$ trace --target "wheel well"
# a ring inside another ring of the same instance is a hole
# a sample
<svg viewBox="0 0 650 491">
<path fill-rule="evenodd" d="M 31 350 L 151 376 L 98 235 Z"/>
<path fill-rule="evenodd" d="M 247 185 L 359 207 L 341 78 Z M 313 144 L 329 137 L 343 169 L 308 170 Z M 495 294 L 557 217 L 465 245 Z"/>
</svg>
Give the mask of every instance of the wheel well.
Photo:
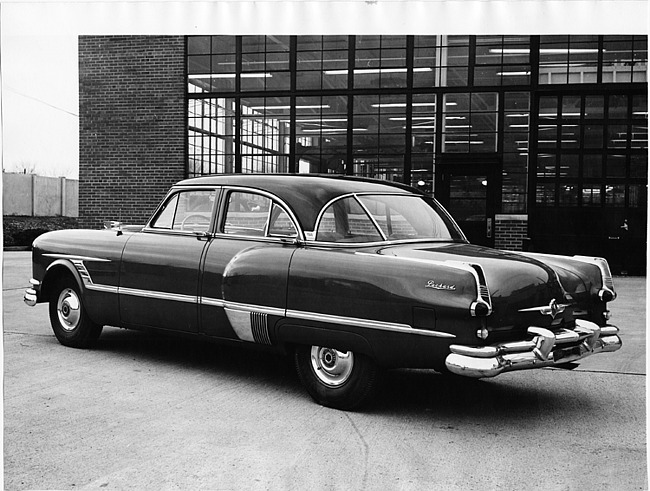
<svg viewBox="0 0 650 491">
<path fill-rule="evenodd" d="M 57 284 L 62 278 L 70 278 L 76 281 L 79 286 L 79 281 L 75 274 L 70 270 L 68 266 L 62 264 L 58 264 L 48 269 L 42 283 L 40 293 L 41 291 L 41 299 L 48 302 Z"/>
<path fill-rule="evenodd" d="M 293 354 L 296 345 L 315 345 L 324 346 L 344 351 L 350 350 L 374 358 L 374 354 L 370 344 L 366 338 L 358 334 L 342 331 L 323 329 L 307 326 L 286 323 L 277 327 L 276 334 L 276 338 L 283 346 L 286 353 Z"/>
</svg>

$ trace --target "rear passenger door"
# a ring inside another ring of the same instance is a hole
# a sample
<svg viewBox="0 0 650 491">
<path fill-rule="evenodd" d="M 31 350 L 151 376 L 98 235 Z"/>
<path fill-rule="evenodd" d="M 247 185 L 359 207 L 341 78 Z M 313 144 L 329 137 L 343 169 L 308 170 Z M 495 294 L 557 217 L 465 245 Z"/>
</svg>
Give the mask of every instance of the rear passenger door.
<svg viewBox="0 0 650 491">
<path fill-rule="evenodd" d="M 276 197 L 262 191 L 237 188 L 223 190 L 221 213 L 213 239 L 207 249 L 202 279 L 201 316 L 203 333 L 211 335 L 245 341 L 270 344 L 269 328 L 279 318 L 285 315 L 289 264 L 300 237 L 297 222 L 290 209 Z"/>
</svg>

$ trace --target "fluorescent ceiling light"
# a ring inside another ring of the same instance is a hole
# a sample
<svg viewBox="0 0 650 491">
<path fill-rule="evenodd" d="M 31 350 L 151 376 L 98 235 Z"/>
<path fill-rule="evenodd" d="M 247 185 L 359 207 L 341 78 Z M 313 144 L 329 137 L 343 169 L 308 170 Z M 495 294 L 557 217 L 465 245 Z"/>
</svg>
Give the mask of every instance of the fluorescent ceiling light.
<svg viewBox="0 0 650 491">
<path fill-rule="evenodd" d="M 369 68 L 367 69 L 354 69 L 353 72 L 355 74 L 369 74 L 392 73 L 406 73 L 408 69 L 406 68 Z M 340 69 L 338 70 L 326 70 L 323 72 L 327 75 L 347 75 L 349 71 L 346 69 Z M 414 67 L 413 72 L 430 72 L 434 70 L 431 68 L 423 67 L 415 68 Z"/>
<path fill-rule="evenodd" d="M 486 142 L 482 141 L 446 141 L 445 144 L 483 144 Z"/>
<path fill-rule="evenodd" d="M 371 107 L 376 108 L 400 108 L 408 106 L 406 103 L 376 103 L 371 105 Z M 412 107 L 427 107 L 434 106 L 435 108 L 436 103 L 434 102 L 423 102 L 419 103 L 412 103 Z"/>
<path fill-rule="evenodd" d="M 558 117 L 558 113 L 541 113 L 540 112 L 539 117 Z M 581 113 L 564 113 L 563 112 L 562 117 L 579 117 Z"/>
<path fill-rule="evenodd" d="M 584 54 L 597 53 L 600 51 L 596 48 L 540 48 L 540 54 Z M 510 54 L 517 55 L 530 53 L 530 49 L 526 48 L 493 48 L 488 51 L 493 54 Z"/>
<path fill-rule="evenodd" d="M 590 54 L 597 53 L 600 51 L 596 48 L 540 48 L 540 54 Z M 605 52 L 605 50 L 602 51 Z"/>
<path fill-rule="evenodd" d="M 321 129 L 304 129 L 303 128 L 302 133 L 323 133 L 330 132 L 328 133 L 339 132 L 347 132 L 347 128 L 341 128 L 337 129 L 333 128 L 326 129 L 328 128 L 323 128 Z M 364 128 L 353 128 L 352 130 L 353 132 L 357 132 L 368 131 L 368 129 Z"/>
<path fill-rule="evenodd" d="M 416 116 L 412 117 L 412 120 L 423 120 L 428 121 L 435 120 L 435 116 L 421 116 L 415 117 Z M 394 121 L 406 121 L 407 117 L 390 117 L 389 120 Z"/>
<path fill-rule="evenodd" d="M 557 143 L 557 140 L 539 140 L 538 143 Z M 561 140 L 561 143 L 577 143 L 577 140 Z"/>
<path fill-rule="evenodd" d="M 448 128 L 453 128 L 462 129 L 469 128 L 472 126 L 470 125 L 446 125 L 445 128 L 450 129 Z"/>
<path fill-rule="evenodd" d="M 232 79 L 236 77 L 237 73 L 220 73 L 218 74 L 197 74 L 189 75 L 189 79 Z M 255 73 L 241 73 L 241 78 L 271 78 L 273 74 L 266 72 L 259 72 Z"/>
<path fill-rule="evenodd" d="M 311 123 L 332 122 L 348 122 L 347 118 L 325 118 L 321 119 L 317 118 L 311 119 L 307 119 L 297 118 L 296 121 L 298 123 Z"/>
<path fill-rule="evenodd" d="M 519 72 L 497 72 L 496 75 L 499 76 L 529 76 L 531 72 L 529 71 L 521 71 Z"/>
<path fill-rule="evenodd" d="M 511 128 L 527 128 L 530 126 L 527 124 L 513 124 L 508 126 Z"/>
<path fill-rule="evenodd" d="M 291 109 L 291 105 L 283 105 L 281 106 L 251 106 L 250 109 L 261 110 L 287 110 Z M 330 105 L 298 105 L 295 109 L 313 109 L 330 108 Z"/>
</svg>

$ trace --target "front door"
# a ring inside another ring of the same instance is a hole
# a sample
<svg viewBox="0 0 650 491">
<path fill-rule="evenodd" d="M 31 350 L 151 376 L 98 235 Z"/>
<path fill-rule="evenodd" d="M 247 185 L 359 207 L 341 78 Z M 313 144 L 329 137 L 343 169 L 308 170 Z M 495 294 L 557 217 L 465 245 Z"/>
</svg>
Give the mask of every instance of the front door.
<svg viewBox="0 0 650 491">
<path fill-rule="evenodd" d="M 490 164 L 454 164 L 439 164 L 436 169 L 436 179 L 435 196 L 447 209 L 457 222 L 469 241 L 474 244 L 494 247 L 494 235 L 495 189 L 497 184 L 495 166 Z"/>
<path fill-rule="evenodd" d="M 218 190 L 212 189 L 184 189 L 170 195 L 155 217 L 142 232 L 134 234 L 128 241 L 123 252 L 119 288 L 120 313 L 122 322 L 127 325 L 152 327 L 198 333 L 199 327 L 200 269 L 203 256 L 211 241 L 209 233 Z"/>
</svg>

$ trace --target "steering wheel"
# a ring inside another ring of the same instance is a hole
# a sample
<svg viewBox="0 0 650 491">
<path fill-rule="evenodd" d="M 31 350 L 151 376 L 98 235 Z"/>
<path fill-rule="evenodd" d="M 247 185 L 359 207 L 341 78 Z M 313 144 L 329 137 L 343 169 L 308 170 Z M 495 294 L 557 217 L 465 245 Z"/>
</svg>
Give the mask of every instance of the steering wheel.
<svg viewBox="0 0 650 491">
<path fill-rule="evenodd" d="M 198 227 L 207 229 L 210 222 L 210 218 L 200 214 L 191 214 L 184 218 L 181 224 L 181 230 L 185 230 L 188 228 L 196 229 Z"/>
</svg>

